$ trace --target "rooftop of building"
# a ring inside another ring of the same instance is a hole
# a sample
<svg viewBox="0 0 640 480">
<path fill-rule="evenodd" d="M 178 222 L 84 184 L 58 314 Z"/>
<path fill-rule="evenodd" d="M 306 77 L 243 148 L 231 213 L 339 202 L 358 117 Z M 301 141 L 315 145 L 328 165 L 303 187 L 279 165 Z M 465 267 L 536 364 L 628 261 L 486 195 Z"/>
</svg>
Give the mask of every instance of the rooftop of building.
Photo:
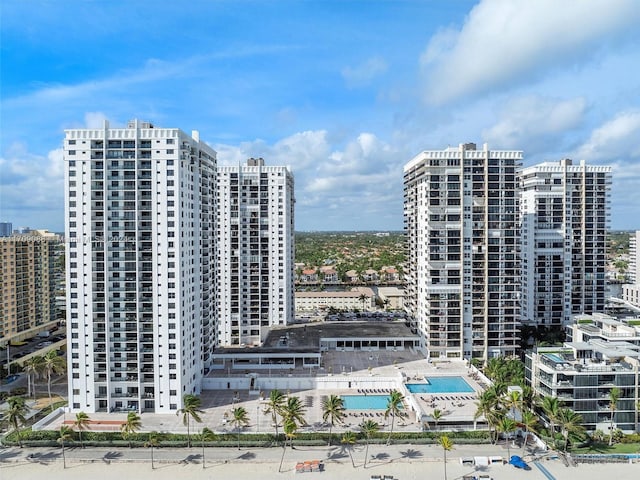
<svg viewBox="0 0 640 480">
<path fill-rule="evenodd" d="M 300 352 L 319 352 L 321 339 L 395 339 L 418 338 L 404 321 L 386 321 L 374 322 L 352 321 L 339 321 L 335 322 L 306 323 L 272 328 L 261 346 L 249 347 L 226 347 L 216 348 L 214 353 L 218 354 L 229 353 L 237 353 L 243 349 L 245 353 L 257 353 Z"/>
</svg>

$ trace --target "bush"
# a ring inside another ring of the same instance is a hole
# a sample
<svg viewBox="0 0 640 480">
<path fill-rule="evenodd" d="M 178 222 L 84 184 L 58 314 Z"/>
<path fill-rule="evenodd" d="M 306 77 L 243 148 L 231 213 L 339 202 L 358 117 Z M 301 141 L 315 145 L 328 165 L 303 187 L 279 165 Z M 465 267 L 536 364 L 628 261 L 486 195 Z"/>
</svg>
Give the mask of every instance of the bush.
<svg viewBox="0 0 640 480">
<path fill-rule="evenodd" d="M 26 394 L 27 392 L 27 388 L 25 387 L 17 387 L 10 390 L 10 396 L 21 396 Z"/>
</svg>

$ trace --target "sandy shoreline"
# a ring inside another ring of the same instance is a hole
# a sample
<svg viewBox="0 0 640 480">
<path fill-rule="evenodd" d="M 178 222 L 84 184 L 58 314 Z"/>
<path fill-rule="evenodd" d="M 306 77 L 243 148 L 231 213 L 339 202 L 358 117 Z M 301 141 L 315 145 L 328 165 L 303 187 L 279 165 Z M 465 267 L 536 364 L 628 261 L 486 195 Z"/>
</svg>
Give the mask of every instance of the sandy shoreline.
<svg viewBox="0 0 640 480">
<path fill-rule="evenodd" d="M 289 478 L 335 480 L 369 480 L 371 475 L 393 475 L 394 479 L 407 480 L 444 479 L 444 466 L 440 450 L 434 447 L 393 445 L 383 450 L 377 447 L 371 449 L 367 467 L 363 467 L 363 450 L 354 451 L 355 469 L 347 452 L 340 448 L 299 449 L 286 451 L 281 473 L 279 470 L 282 448 L 251 450 L 217 449 L 207 452 L 206 468 L 202 468 L 200 450 L 195 448 L 188 451 L 161 449 L 157 450 L 155 469 L 151 468 L 150 451 L 145 449 L 122 450 L 94 449 L 73 449 L 67 452 L 67 469 L 63 468 L 60 449 L 40 449 L 32 460 L 26 457 L 33 449 L 7 449 L 0 452 L 0 476 L 1 480 L 58 479 L 70 480 L 93 479 L 175 480 L 179 476 L 191 479 L 229 479 L 256 480 Z M 609 477 L 619 480 L 634 480 L 640 477 L 640 463 L 583 465 L 567 468 L 561 460 L 541 460 L 540 464 L 557 480 L 600 480 Z M 447 480 L 460 480 L 463 475 L 487 473 L 495 480 L 551 480 L 533 462 L 531 471 L 516 470 L 512 465 L 496 464 L 478 469 L 459 464 L 459 456 L 481 452 L 471 448 L 447 457 Z M 295 473 L 295 464 L 301 460 L 321 459 L 324 467 L 322 472 Z"/>
</svg>

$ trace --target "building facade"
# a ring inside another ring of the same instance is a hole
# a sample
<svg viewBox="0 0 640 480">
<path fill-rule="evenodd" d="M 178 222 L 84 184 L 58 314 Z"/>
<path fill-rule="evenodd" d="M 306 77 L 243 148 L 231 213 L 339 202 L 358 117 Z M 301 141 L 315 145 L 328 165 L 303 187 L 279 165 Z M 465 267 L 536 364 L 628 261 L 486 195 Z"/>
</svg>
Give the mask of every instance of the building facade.
<svg viewBox="0 0 640 480">
<path fill-rule="evenodd" d="M 11 222 L 0 222 L 0 237 L 6 237 L 11 236 L 13 227 Z"/>
<path fill-rule="evenodd" d="M 217 280 L 216 302 L 218 311 L 217 344 L 222 346 L 260 345 L 268 332 L 269 327 L 288 324 L 294 317 L 294 179 L 287 167 L 279 166 L 265 166 L 264 159 L 248 159 L 246 165 L 219 167 L 217 171 L 217 226 L 215 231 L 217 264 L 216 276 Z"/>
<path fill-rule="evenodd" d="M 155 128 L 152 124 L 135 120 L 123 128 L 110 128 L 106 121 L 103 128 L 66 130 L 64 143 L 67 256 L 66 260 L 69 404 L 72 411 L 126 411 L 170 413 L 181 409 L 183 395 L 199 393 L 204 369 L 209 361 L 210 350 L 215 341 L 214 316 L 214 243 L 209 236 L 214 227 L 216 152 L 199 140 L 197 131 L 189 135 L 176 128 Z"/>
<path fill-rule="evenodd" d="M 519 246 L 519 202 L 517 176 L 522 160 L 522 151 L 490 151 L 487 145 L 478 150 L 472 143 L 437 151 L 423 151 L 404 167 L 404 217 L 408 246 L 404 273 L 406 282 L 405 309 L 421 336 L 429 358 L 485 358 L 515 354 L 519 344 L 519 297 L 520 293 Z"/>
<path fill-rule="evenodd" d="M 602 166 L 588 166 L 583 162 L 575 166 L 571 160 L 566 159 L 556 163 L 549 162 L 522 169 L 522 322 L 529 325 L 559 326 L 568 324 L 574 314 L 603 311 L 605 302 L 606 239 L 608 227 L 611 178 L 611 168 Z"/>
<path fill-rule="evenodd" d="M 55 267 L 56 249 L 60 243 L 60 237 L 45 230 L 33 230 L 29 234 L 0 237 L 0 341 L 19 340 L 30 337 L 42 330 L 50 328 L 56 323 L 55 287 Z"/>
</svg>

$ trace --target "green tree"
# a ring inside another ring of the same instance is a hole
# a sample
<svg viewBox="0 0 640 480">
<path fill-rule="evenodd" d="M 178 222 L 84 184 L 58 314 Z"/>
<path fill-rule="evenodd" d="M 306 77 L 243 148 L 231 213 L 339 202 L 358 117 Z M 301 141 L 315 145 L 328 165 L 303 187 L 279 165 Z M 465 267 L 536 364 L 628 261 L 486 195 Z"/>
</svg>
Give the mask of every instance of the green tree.
<svg viewBox="0 0 640 480">
<path fill-rule="evenodd" d="M 275 389 L 270 392 L 268 401 L 264 403 L 266 403 L 266 408 L 264 411 L 265 414 L 271 414 L 272 424 L 275 425 L 276 438 L 276 442 L 279 436 L 278 431 L 278 416 L 281 416 L 284 406 L 286 396 L 280 390 Z"/>
<path fill-rule="evenodd" d="M 576 413 L 572 410 L 568 408 L 561 408 L 558 413 L 557 421 L 564 439 L 564 452 L 566 453 L 570 439 L 579 439 L 584 434 L 585 430 L 582 416 Z"/>
<path fill-rule="evenodd" d="M 365 439 L 365 451 L 364 468 L 366 468 L 367 462 L 370 439 L 379 431 L 380 427 L 377 423 L 372 420 L 367 420 L 360 423 L 359 427 Z"/>
<path fill-rule="evenodd" d="M 129 412 L 126 420 L 121 426 L 121 433 L 124 440 L 129 440 L 129 448 L 132 448 L 131 435 L 135 434 L 140 429 L 142 425 L 140 416 L 134 412 Z"/>
<path fill-rule="evenodd" d="M 521 391 L 513 390 L 509 392 L 503 397 L 502 402 L 505 407 L 511 413 L 511 417 L 515 419 L 516 417 L 516 411 L 522 411 L 522 398 Z"/>
<path fill-rule="evenodd" d="M 199 396 L 191 394 L 187 394 L 183 396 L 183 407 L 176 412 L 177 415 L 182 415 L 183 425 L 187 426 L 188 447 L 191 447 L 190 424 L 192 419 L 198 423 L 202 422 L 200 415 L 204 412 L 200 409 L 201 405 L 201 400 Z"/>
<path fill-rule="evenodd" d="M 290 416 L 283 416 L 283 429 L 285 436 L 285 438 L 289 440 L 291 449 L 294 450 L 293 443 L 293 439 L 296 435 L 298 427 L 298 424 L 294 418 Z M 282 466 L 286 450 L 286 440 L 283 446 L 283 451 L 279 468 L 279 472 L 283 471 L 282 470 Z M 297 398 L 296 396 L 292 398 Z"/>
<path fill-rule="evenodd" d="M 322 404 L 322 417 L 324 422 L 329 422 L 329 438 L 328 445 L 331 445 L 332 428 L 337 424 L 342 424 L 345 416 L 344 400 L 339 396 L 335 395 L 331 395 L 323 399 Z"/>
<path fill-rule="evenodd" d="M 365 294 L 363 293 L 361 294 L 360 294 L 358 298 L 362 303 L 363 307 L 363 311 L 367 310 L 366 309 L 366 302 L 369 297 Z"/>
<path fill-rule="evenodd" d="M 81 448 L 84 448 L 82 437 L 82 431 L 90 424 L 90 419 L 88 415 L 84 412 L 77 412 L 75 420 L 73 424 L 75 428 L 77 428 L 81 444 Z"/>
<path fill-rule="evenodd" d="M 447 462 L 447 458 L 446 454 L 447 452 L 452 450 L 454 445 L 452 441 L 448 436 L 444 435 L 439 438 L 439 443 L 442 448 L 443 448 L 444 460 L 444 476 L 445 480 L 447 480 L 447 467 L 446 469 Z"/>
<path fill-rule="evenodd" d="M 231 422 L 237 430 L 238 451 L 240 448 L 240 436 L 242 427 L 243 427 L 249 424 L 249 418 L 247 410 L 243 407 L 237 407 L 232 410 L 232 418 Z"/>
<path fill-rule="evenodd" d="M 24 425 L 26 421 L 26 416 L 30 410 L 25 401 L 24 398 L 17 396 L 13 396 L 6 399 L 8 408 L 4 411 L 3 420 L 10 424 L 16 432 L 20 448 L 23 446 L 21 436 L 20 427 Z"/>
<path fill-rule="evenodd" d="M 396 417 L 403 418 L 407 416 L 403 409 L 403 403 L 404 397 L 401 392 L 396 390 L 392 390 L 389 395 L 387 403 L 387 407 L 384 414 L 385 420 L 391 415 L 391 423 L 390 430 L 387 441 L 387 445 L 389 445 L 391 441 L 391 437 L 393 433 L 394 425 Z"/>
<path fill-rule="evenodd" d="M 555 426 L 558 420 L 558 416 L 560 411 L 561 405 L 559 399 L 556 397 L 546 396 L 542 398 L 542 402 L 540 406 L 548 421 L 550 426 L 551 437 L 555 444 L 555 432 L 556 434 Z"/>
<path fill-rule="evenodd" d="M 487 422 L 492 443 L 497 439 L 497 433 L 494 434 L 496 425 L 499 420 L 499 414 L 501 406 L 498 397 L 493 390 L 486 390 L 481 393 L 476 404 L 477 409 L 474 415 L 474 421 L 483 416 Z"/>
<path fill-rule="evenodd" d="M 356 442 L 356 434 L 351 431 L 345 431 L 341 438 L 341 443 L 347 448 L 352 464 L 353 468 L 355 468 L 355 464 L 352 453 L 353 447 Z"/>
<path fill-rule="evenodd" d="M 621 396 L 621 392 L 619 388 L 613 387 L 609 392 L 609 408 L 611 412 L 610 421 L 610 425 L 609 446 L 613 445 L 613 435 L 614 427 L 613 429 L 615 412 L 617 408 L 617 403 Z"/>
<path fill-rule="evenodd" d="M 152 470 L 155 469 L 154 460 L 154 448 L 159 447 L 159 433 L 155 431 L 150 432 L 147 440 L 144 445 L 146 448 L 150 448 L 151 454 L 151 462 Z"/>
<path fill-rule="evenodd" d="M 215 441 L 216 437 L 215 433 L 210 429 L 208 427 L 204 427 L 201 432 L 200 437 L 202 445 L 202 458 L 203 460 L 202 465 L 205 470 L 205 442 L 211 442 Z"/>
<path fill-rule="evenodd" d="M 65 442 L 71 440 L 73 431 L 69 426 L 61 425 L 59 432 L 59 436 L 57 441 L 61 446 L 62 450 L 63 462 L 63 468 L 67 469 L 66 468 L 65 446 Z"/>
<path fill-rule="evenodd" d="M 53 374 L 63 373 L 66 369 L 66 363 L 64 357 L 58 355 L 56 350 L 51 350 L 44 356 L 43 361 L 43 370 L 46 374 L 48 391 L 49 402 L 51 406 L 51 411 L 53 411 L 53 405 L 51 391 L 51 379 Z"/>
<path fill-rule="evenodd" d="M 432 417 L 436 426 L 436 430 L 438 429 L 438 425 L 439 421 L 443 418 L 443 413 L 441 410 L 437 409 L 435 409 L 432 413 Z"/>
<path fill-rule="evenodd" d="M 42 373 L 44 369 L 44 360 L 42 356 L 36 355 L 24 361 L 23 370 L 27 373 L 28 385 L 28 395 L 34 398 L 36 397 L 36 380 Z"/>
<path fill-rule="evenodd" d="M 304 417 L 306 410 L 299 398 L 295 396 L 290 396 L 286 398 L 286 402 L 283 406 L 281 415 L 283 418 L 283 420 L 289 420 L 293 421 L 296 425 L 295 431 L 300 426 L 306 425 L 306 421 Z"/>
<path fill-rule="evenodd" d="M 505 434 L 505 441 L 508 451 L 508 458 L 510 458 L 510 446 L 509 433 L 514 431 L 517 427 L 516 421 L 511 418 L 504 415 L 500 420 L 497 426 L 499 432 Z"/>
<path fill-rule="evenodd" d="M 538 424 L 538 418 L 533 412 L 529 410 L 525 410 L 522 415 L 521 422 L 520 422 L 525 431 L 523 442 L 523 455 L 528 441 L 529 432 L 536 432 Z"/>
</svg>

